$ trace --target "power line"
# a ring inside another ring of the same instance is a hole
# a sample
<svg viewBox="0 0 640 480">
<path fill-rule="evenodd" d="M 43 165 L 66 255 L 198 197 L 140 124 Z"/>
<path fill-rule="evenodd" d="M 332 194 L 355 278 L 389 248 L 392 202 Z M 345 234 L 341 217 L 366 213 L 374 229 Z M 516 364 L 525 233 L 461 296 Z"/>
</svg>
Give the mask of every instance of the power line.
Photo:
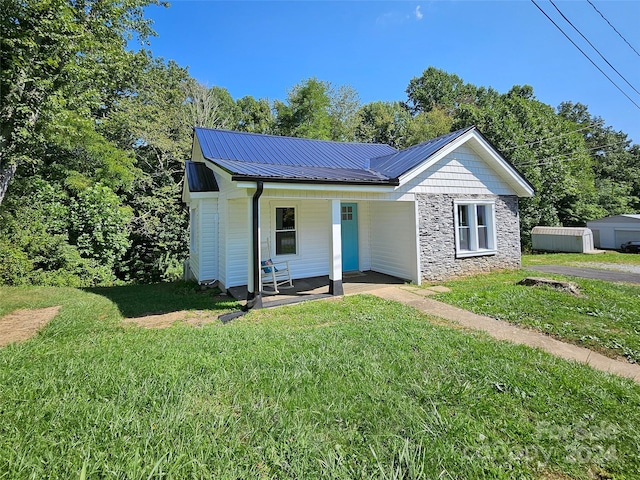
<svg viewBox="0 0 640 480">
<path fill-rule="evenodd" d="M 528 143 L 520 145 L 517 145 L 501 149 L 501 151 L 510 151 L 515 149 L 522 148 L 541 143 L 551 140 L 557 139 L 577 132 L 591 128 L 595 126 L 601 126 L 604 122 L 602 119 L 601 121 L 592 123 L 588 125 L 578 129 L 567 132 L 554 136 L 541 139 Z"/>
<path fill-rule="evenodd" d="M 593 8 L 609 25 L 636 54 L 636 55 L 640 56 L 640 54 L 629 42 L 611 23 L 596 7 L 590 0 L 586 0 Z"/>
<path fill-rule="evenodd" d="M 590 61 L 609 81 L 611 83 L 637 108 L 640 110 L 640 106 L 609 77 L 579 46 L 563 31 L 561 27 L 557 25 L 555 21 L 537 4 L 535 0 L 530 0 L 544 15 L 575 47 L 581 52 L 584 57 Z"/>
<path fill-rule="evenodd" d="M 550 157 L 536 158 L 530 160 L 526 160 L 519 162 L 513 162 L 517 167 L 524 166 L 531 167 L 548 165 L 548 161 L 551 160 L 567 157 L 569 158 L 584 154 L 593 150 L 598 150 L 609 147 L 621 145 L 627 143 L 627 140 L 617 142 L 584 149 L 580 151 L 564 154 L 555 155 Z"/>
<path fill-rule="evenodd" d="M 640 91 L 639 91 L 618 71 L 605 57 L 588 39 L 562 12 L 556 5 L 552 0 L 549 1 L 568 24 L 588 43 L 609 66 L 637 93 L 640 95 Z"/>
</svg>

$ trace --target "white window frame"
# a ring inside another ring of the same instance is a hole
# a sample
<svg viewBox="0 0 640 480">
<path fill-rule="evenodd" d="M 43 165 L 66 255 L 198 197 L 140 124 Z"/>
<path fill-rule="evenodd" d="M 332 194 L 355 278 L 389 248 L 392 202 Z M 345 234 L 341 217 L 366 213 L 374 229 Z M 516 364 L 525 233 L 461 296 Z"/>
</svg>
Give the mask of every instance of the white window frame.
<svg viewBox="0 0 640 480">
<path fill-rule="evenodd" d="M 477 256 L 494 255 L 497 253 L 497 242 L 495 212 L 495 200 L 464 200 L 454 200 L 454 223 L 456 258 L 461 258 Z M 463 249 L 460 247 L 459 222 L 459 206 L 467 206 L 468 210 L 469 224 L 469 249 Z M 478 230 L 477 207 L 483 205 L 486 209 L 487 248 L 480 248 L 478 240 Z"/>
<path fill-rule="evenodd" d="M 271 209 L 272 214 L 271 223 L 272 227 L 270 236 L 271 240 L 271 255 L 274 257 L 289 259 L 290 258 L 295 258 L 300 256 L 300 247 L 301 243 L 300 238 L 300 209 L 298 203 L 290 203 L 282 204 L 278 203 L 276 204 L 272 204 Z M 295 245 L 296 249 L 295 253 L 278 254 L 277 251 L 276 235 L 278 231 L 276 227 L 277 223 L 277 208 L 294 208 L 294 219 Z"/>
</svg>

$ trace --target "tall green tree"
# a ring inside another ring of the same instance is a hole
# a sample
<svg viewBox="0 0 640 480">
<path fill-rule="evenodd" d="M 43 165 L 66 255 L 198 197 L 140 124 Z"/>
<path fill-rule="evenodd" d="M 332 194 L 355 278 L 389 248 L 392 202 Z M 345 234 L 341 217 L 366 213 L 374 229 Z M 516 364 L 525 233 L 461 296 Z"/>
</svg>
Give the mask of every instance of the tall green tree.
<svg viewBox="0 0 640 480">
<path fill-rule="evenodd" d="M 406 90 L 409 105 L 414 113 L 425 112 L 438 108 L 449 114 L 453 113 L 462 105 L 474 104 L 479 90 L 476 86 L 466 83 L 457 75 L 449 73 L 431 66 L 425 70 L 421 76 L 411 79 Z"/>
<path fill-rule="evenodd" d="M 281 135 L 328 140 L 331 139 L 331 118 L 329 114 L 329 109 L 331 102 L 327 83 L 311 78 L 298 84 L 289 90 L 286 103 L 279 101 L 274 102 L 274 108 L 276 112 L 276 132 Z"/>
<path fill-rule="evenodd" d="M 276 115 L 274 128 L 275 132 L 281 135 L 340 141 L 353 141 L 355 137 L 355 130 L 357 122 L 357 113 L 360 104 L 357 93 L 351 86 L 334 87 L 328 82 L 321 81 L 315 78 L 309 78 L 294 86 L 288 93 L 286 102 L 274 101 L 274 108 Z"/>
<path fill-rule="evenodd" d="M 0 204 L 4 198 L 8 188 L 18 169 L 29 163 L 36 164 L 40 161 L 41 146 L 63 137 L 65 132 L 82 125 L 82 121 L 100 115 L 126 87 L 126 78 L 133 53 L 126 50 L 126 43 L 134 34 L 143 40 L 153 33 L 149 21 L 144 16 L 144 8 L 151 4 L 160 4 L 159 0 L 130 0 L 124 3 L 116 0 L 2 0 L 0 6 L 0 149 Z M 76 117 L 77 121 L 69 122 L 69 117 Z"/>
<path fill-rule="evenodd" d="M 485 96 L 475 104 L 463 104 L 457 112 L 454 129 L 476 124 L 488 138 L 524 175 L 534 186 L 537 194 L 532 198 L 521 200 L 521 232 L 524 245 L 529 246 L 531 227 L 538 225 L 562 225 L 569 226 L 584 225 L 585 221 L 602 213 L 597 205 L 592 164 L 586 145 L 576 123 L 558 116 L 554 108 L 536 100 L 531 86 L 514 86 L 508 93 L 500 95 L 492 93 Z"/>
<path fill-rule="evenodd" d="M 589 154 L 592 158 L 598 202 L 607 215 L 634 213 L 640 211 L 640 156 L 639 157 L 640 146 L 632 144 L 624 132 L 616 131 L 610 126 L 606 126 L 603 119 L 590 114 L 586 105 L 580 103 L 564 102 L 557 108 L 560 116 L 574 122 L 579 126 L 579 130 L 585 141 Z"/>
<path fill-rule="evenodd" d="M 237 100 L 236 103 L 240 112 L 237 128 L 240 131 L 267 134 L 271 133 L 273 129 L 274 118 L 270 103 L 267 99 L 255 99 L 251 96 L 246 96 Z"/>
</svg>

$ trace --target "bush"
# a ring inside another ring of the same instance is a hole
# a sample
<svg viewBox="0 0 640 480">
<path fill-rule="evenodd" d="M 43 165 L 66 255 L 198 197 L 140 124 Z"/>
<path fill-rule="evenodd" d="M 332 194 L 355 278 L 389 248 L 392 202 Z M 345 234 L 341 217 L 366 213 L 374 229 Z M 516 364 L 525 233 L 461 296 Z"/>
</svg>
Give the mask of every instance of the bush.
<svg viewBox="0 0 640 480">
<path fill-rule="evenodd" d="M 0 239 L 0 284 L 15 286 L 20 285 L 24 285 L 30 283 L 30 275 L 33 269 L 33 264 L 24 251 L 13 245 L 5 239 Z"/>
</svg>

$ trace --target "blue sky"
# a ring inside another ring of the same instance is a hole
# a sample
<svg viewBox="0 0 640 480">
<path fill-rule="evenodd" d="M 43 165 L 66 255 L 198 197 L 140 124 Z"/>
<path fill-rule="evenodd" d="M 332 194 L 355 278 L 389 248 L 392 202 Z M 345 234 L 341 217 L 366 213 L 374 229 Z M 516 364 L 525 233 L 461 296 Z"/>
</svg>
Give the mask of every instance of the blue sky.
<svg viewBox="0 0 640 480">
<path fill-rule="evenodd" d="M 515 84 L 529 84 L 540 101 L 555 106 L 564 100 L 588 104 L 590 113 L 603 117 L 607 124 L 628 134 L 636 143 L 640 143 L 640 110 L 611 84 L 529 1 L 318 1 L 196 1 L 174 0 L 169 8 L 150 7 L 147 11 L 159 36 L 151 39 L 150 46 L 153 54 L 189 67 L 189 73 L 203 84 L 225 87 L 235 99 L 249 94 L 256 98 L 285 99 L 287 91 L 302 80 L 313 76 L 336 85 L 350 84 L 358 93 L 363 103 L 379 100 L 405 100 L 408 82 L 431 66 L 459 75 L 467 82 L 507 92 Z M 585 0 L 554 2 L 562 11 L 634 87 L 640 91 L 640 59 Z M 640 1 L 591 1 L 636 50 L 640 51 Z M 562 18 L 547 0 L 536 1 L 639 106 L 640 96 L 609 68 L 606 64 Z"/>
</svg>

